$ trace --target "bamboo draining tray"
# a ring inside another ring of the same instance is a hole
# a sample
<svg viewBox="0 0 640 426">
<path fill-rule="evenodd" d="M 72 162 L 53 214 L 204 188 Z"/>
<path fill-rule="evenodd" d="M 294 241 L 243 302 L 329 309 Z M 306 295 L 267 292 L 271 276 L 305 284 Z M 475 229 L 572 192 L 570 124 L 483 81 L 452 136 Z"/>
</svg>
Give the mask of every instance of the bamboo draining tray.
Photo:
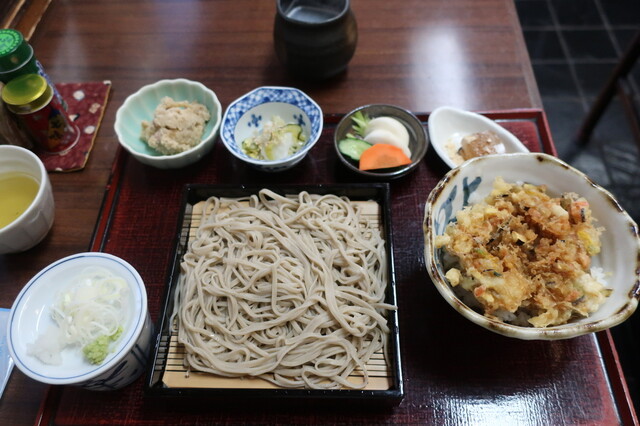
<svg viewBox="0 0 640 426">
<path fill-rule="evenodd" d="M 254 377 L 232 378 L 222 377 L 212 374 L 186 370 L 183 364 L 183 358 L 185 351 L 184 346 L 177 341 L 177 334 L 174 330 L 170 335 L 163 381 L 168 388 L 207 388 L 230 389 L 278 389 L 279 387 L 263 379 Z M 388 390 L 392 385 L 392 372 L 382 351 L 377 351 L 365 366 L 369 374 L 368 383 L 364 390 Z M 379 227 L 380 206 L 374 201 L 354 201 L 361 209 L 363 217 L 367 218 Z M 202 216 L 202 212 L 205 202 L 201 201 L 194 206 L 191 215 L 191 225 L 189 231 L 189 240 L 195 237 L 196 231 L 200 224 Z M 355 384 L 360 383 L 364 375 L 362 370 L 356 369 L 349 377 L 349 381 Z"/>
</svg>

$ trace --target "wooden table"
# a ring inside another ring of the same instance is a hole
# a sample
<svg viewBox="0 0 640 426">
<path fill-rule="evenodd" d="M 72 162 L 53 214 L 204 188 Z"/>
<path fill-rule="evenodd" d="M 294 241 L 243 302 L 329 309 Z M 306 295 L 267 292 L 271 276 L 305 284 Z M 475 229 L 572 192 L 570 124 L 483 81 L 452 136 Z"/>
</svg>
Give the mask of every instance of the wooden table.
<svg viewBox="0 0 640 426">
<path fill-rule="evenodd" d="M 507 110 L 542 107 L 514 7 L 511 0 L 355 0 L 351 2 L 359 27 L 359 45 L 346 73 L 316 84 L 291 81 L 275 57 L 272 36 L 275 2 L 260 0 L 197 1 L 193 0 L 79 0 L 53 2 L 31 40 L 38 58 L 55 82 L 113 81 L 111 97 L 87 168 L 80 172 L 51 175 L 56 203 L 56 219 L 50 235 L 39 246 L 23 254 L 0 256 L 0 307 L 10 307 L 22 286 L 39 270 L 59 257 L 88 250 L 118 145 L 113 126 L 116 110 L 130 93 L 158 79 L 183 77 L 201 82 L 215 90 L 224 108 L 237 97 L 260 85 L 293 85 L 305 91 L 318 102 L 326 113 L 344 113 L 366 103 L 392 103 L 423 114 L 445 104 L 472 110 Z M 419 423 L 447 419 L 450 424 L 496 420 L 534 424 L 550 419 L 567 424 L 585 420 L 581 413 L 596 410 L 604 422 L 630 421 L 634 416 L 609 335 L 604 332 L 597 337 L 586 337 L 586 347 L 595 353 L 602 351 L 602 359 L 587 358 L 593 365 L 593 377 L 576 377 L 567 370 L 561 385 L 578 390 L 588 385 L 594 398 L 580 401 L 563 400 L 553 381 L 532 387 L 510 387 L 508 379 L 500 376 L 499 383 L 471 384 L 481 392 L 473 397 L 453 393 L 446 404 L 426 393 L 379 416 L 379 421 Z M 48 387 L 33 381 L 16 369 L 0 402 L 0 422 L 4 424 L 29 424 L 40 421 L 37 416 Z M 262 417 L 262 422 L 321 422 L 330 420 L 340 422 L 359 419 L 358 412 L 343 408 L 337 420 L 309 410 L 309 418 L 301 411 L 289 418 L 285 409 L 274 418 Z M 408 356 L 404 363 L 407 392 L 412 392 L 412 376 L 437 367 Z M 551 362 L 565 356 L 567 368 L 585 354 L 557 351 L 557 343 L 548 343 L 540 356 Z M 411 328 L 412 314 L 405 314 L 403 327 Z M 216 420 L 233 421 L 234 415 L 227 413 Z M 436 348 L 440 342 L 423 342 Z M 525 378 L 526 364 L 518 374 Z M 485 332 L 470 326 L 471 333 Z M 259 413 L 252 421 L 261 422 Z"/>
</svg>

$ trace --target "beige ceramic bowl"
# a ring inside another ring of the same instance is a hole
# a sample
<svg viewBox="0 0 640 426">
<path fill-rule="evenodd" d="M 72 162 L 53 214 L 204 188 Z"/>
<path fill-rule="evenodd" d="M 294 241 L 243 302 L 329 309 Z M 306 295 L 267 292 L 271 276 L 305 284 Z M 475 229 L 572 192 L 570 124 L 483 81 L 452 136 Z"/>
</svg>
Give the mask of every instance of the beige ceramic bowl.
<svg viewBox="0 0 640 426">
<path fill-rule="evenodd" d="M 23 252 L 35 246 L 45 238 L 53 224 L 55 208 L 51 184 L 46 170 L 41 160 L 32 152 L 21 147 L 10 145 L 0 145 L 0 175 L 17 173 L 26 175 L 34 179 L 40 187 L 34 199 L 27 209 L 17 218 L 12 222 L 0 229 L 0 254 Z"/>
<path fill-rule="evenodd" d="M 547 340 L 570 338 L 612 327 L 626 320 L 636 309 L 640 295 L 640 239 L 637 225 L 621 207 L 610 193 L 590 180 L 586 175 L 558 159 L 545 154 L 520 153 L 488 156 L 470 160 L 449 172 L 432 191 L 427 199 L 423 226 L 424 232 L 426 267 L 436 288 L 447 302 L 466 318 L 487 329 L 506 336 L 530 340 L 534 339 Z M 563 325 L 541 328 L 517 326 L 488 318 L 466 305 L 455 293 L 444 275 L 443 260 L 443 249 L 435 249 L 435 238 L 443 234 L 448 223 L 455 220 L 455 214 L 473 199 L 481 200 L 490 193 L 494 179 L 499 176 L 508 182 L 526 182 L 538 185 L 545 184 L 550 194 L 556 196 L 566 192 L 575 192 L 587 199 L 598 224 L 606 229 L 601 236 L 601 252 L 592 258 L 592 266 L 601 267 L 606 275 L 607 287 L 614 291 L 599 309 L 588 317 L 576 320 Z"/>
</svg>

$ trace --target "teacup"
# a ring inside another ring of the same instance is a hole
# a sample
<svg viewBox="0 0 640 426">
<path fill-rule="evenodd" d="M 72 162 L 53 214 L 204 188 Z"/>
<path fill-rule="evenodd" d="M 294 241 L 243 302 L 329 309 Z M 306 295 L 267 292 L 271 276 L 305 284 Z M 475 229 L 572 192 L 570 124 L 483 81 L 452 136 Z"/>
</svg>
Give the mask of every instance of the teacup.
<svg viewBox="0 0 640 426">
<path fill-rule="evenodd" d="M 317 81 L 332 77 L 344 71 L 355 53 L 358 35 L 356 19 L 351 9 L 349 0 L 276 0 L 277 10 L 274 25 L 274 46 L 278 57 L 293 77 L 303 80 Z"/>
<path fill-rule="evenodd" d="M 10 145 L 0 145 L 0 254 L 23 252 L 33 247 L 43 240 L 51 228 L 54 218 L 54 202 L 51 184 L 43 163 L 33 152 L 21 147 Z"/>
</svg>

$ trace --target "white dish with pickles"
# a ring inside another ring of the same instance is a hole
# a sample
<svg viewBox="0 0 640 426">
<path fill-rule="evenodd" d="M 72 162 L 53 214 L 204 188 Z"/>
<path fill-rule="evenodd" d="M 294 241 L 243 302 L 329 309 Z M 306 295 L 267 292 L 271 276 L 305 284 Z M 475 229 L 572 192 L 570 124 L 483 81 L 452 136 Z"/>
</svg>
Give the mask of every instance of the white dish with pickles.
<svg viewBox="0 0 640 426">
<path fill-rule="evenodd" d="M 530 152 L 517 137 L 491 119 L 479 114 L 451 107 L 439 107 L 430 114 L 428 122 L 428 130 L 431 143 L 437 153 L 448 166 L 452 168 L 457 167 L 469 159 L 487 155 L 524 152 Z"/>
</svg>

